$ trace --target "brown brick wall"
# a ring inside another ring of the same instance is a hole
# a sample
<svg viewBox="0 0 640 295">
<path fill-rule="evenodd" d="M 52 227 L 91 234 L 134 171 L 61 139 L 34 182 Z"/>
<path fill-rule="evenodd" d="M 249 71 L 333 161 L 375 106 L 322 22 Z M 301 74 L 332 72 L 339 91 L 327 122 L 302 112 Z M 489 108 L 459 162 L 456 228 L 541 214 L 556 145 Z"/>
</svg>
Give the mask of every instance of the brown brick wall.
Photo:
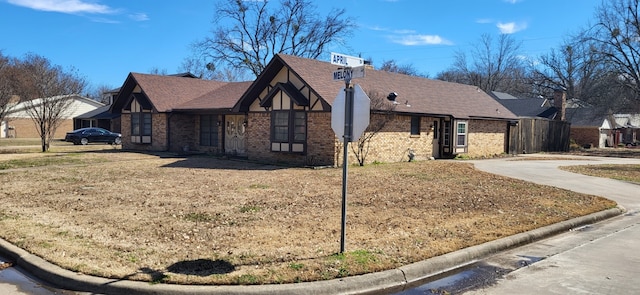
<svg viewBox="0 0 640 295">
<path fill-rule="evenodd" d="M 150 150 L 155 151 L 167 151 L 168 147 L 167 136 L 167 118 L 169 114 L 165 113 L 152 113 L 152 142 Z"/>
<path fill-rule="evenodd" d="M 171 125 L 170 144 L 170 151 L 176 152 L 195 151 L 213 154 L 221 154 L 223 151 L 224 142 L 223 141 L 223 132 L 222 127 L 218 127 L 218 146 L 206 146 L 200 145 L 200 115 L 194 114 L 173 114 L 170 118 Z M 222 120 L 221 114 L 217 119 Z"/>
<path fill-rule="evenodd" d="M 6 137 L 27 138 L 40 138 L 34 120 L 30 118 L 4 118 L 7 122 L 7 126 L 12 126 L 15 128 L 13 130 L 9 130 Z M 73 119 L 66 119 L 61 121 L 61 125 L 57 128 L 53 138 L 56 139 L 64 139 L 67 132 L 73 131 Z"/>
<path fill-rule="evenodd" d="M 270 152 L 270 113 L 249 113 L 249 126 L 247 130 L 248 146 L 248 155 L 250 159 L 264 162 L 283 163 L 295 165 L 329 165 L 338 166 L 342 164 L 343 146 L 337 140 L 333 131 L 330 127 L 331 121 L 330 113 L 308 113 L 308 132 L 307 155 L 274 152 Z M 379 114 L 372 114 L 371 122 L 383 120 L 387 121 L 381 131 L 377 132 L 370 141 L 367 154 L 365 158 L 365 164 L 376 162 L 397 162 L 408 161 L 410 149 L 415 155 L 414 160 L 429 160 L 433 155 L 433 131 L 431 126 L 436 118 L 426 117 L 421 118 L 420 135 L 411 135 L 411 116 L 396 115 L 389 118 Z M 506 122 L 502 121 L 478 120 L 468 120 L 468 155 L 472 157 L 487 157 L 504 153 L 506 149 Z M 349 163 L 354 164 L 358 163 L 352 148 L 357 148 L 357 143 L 350 143 L 349 152 Z"/>
<path fill-rule="evenodd" d="M 471 157 L 487 157 L 502 154 L 506 152 L 507 122 L 502 121 L 480 120 L 468 120 L 468 151 L 467 155 Z"/>
<path fill-rule="evenodd" d="M 192 151 L 197 150 L 196 123 L 200 117 L 196 115 L 176 114 L 170 114 L 170 137 L 169 150 L 173 152 Z"/>
<path fill-rule="evenodd" d="M 412 150 L 415 155 L 414 160 L 428 160 L 432 155 L 433 143 L 433 132 L 430 127 L 434 119 L 427 117 L 421 118 L 419 135 L 411 135 L 411 116 L 406 116 L 398 115 L 390 117 L 378 114 L 372 114 L 370 121 L 375 124 L 375 122 L 386 121 L 382 130 L 376 133 L 371 139 L 369 145 L 369 151 L 365 158 L 365 164 L 376 162 L 400 162 L 409 160 L 409 150 Z M 349 163 L 358 163 L 352 148 L 357 148 L 357 142 L 352 142 L 349 148 Z M 371 133 L 366 133 L 362 136 L 366 136 Z M 340 156 L 343 153 L 341 149 Z"/>
<path fill-rule="evenodd" d="M 166 124 L 167 120 L 167 113 L 152 113 L 152 144 L 140 144 L 131 142 L 131 115 L 128 113 L 123 113 L 121 116 L 122 149 L 142 151 L 167 151 L 167 128 Z"/>
<path fill-rule="evenodd" d="M 313 112 L 308 114 L 308 119 L 307 126 L 308 130 L 307 147 L 307 157 L 305 160 L 306 164 L 311 165 L 327 165 L 331 166 L 335 165 L 335 153 L 336 139 L 335 134 L 331 127 L 331 112 Z"/>
<path fill-rule="evenodd" d="M 583 146 L 592 144 L 595 148 L 599 146 L 600 138 L 600 133 L 597 127 L 570 127 L 570 139 L 574 140 L 578 145 Z"/>
<path fill-rule="evenodd" d="M 131 115 L 128 113 L 122 113 L 120 119 L 120 123 L 122 139 L 122 148 L 125 149 L 134 149 L 135 146 L 131 143 Z"/>
<path fill-rule="evenodd" d="M 331 120 L 330 113 L 326 112 L 313 112 L 307 113 L 307 153 L 303 154 L 276 152 L 271 152 L 270 131 L 270 113 L 249 113 L 247 131 L 247 155 L 249 159 L 263 162 L 280 163 L 294 165 L 312 165 L 316 166 L 327 165 L 334 165 L 335 147 L 335 136 L 331 127 Z"/>
</svg>

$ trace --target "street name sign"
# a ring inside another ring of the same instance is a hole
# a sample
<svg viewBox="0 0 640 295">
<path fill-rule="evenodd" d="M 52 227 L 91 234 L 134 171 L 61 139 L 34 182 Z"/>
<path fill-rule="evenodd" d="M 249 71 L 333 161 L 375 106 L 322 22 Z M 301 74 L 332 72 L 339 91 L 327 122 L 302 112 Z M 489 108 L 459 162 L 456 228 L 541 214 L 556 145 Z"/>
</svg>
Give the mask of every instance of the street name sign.
<svg viewBox="0 0 640 295">
<path fill-rule="evenodd" d="M 364 64 L 364 59 L 358 57 L 350 56 L 338 53 L 331 52 L 331 62 L 332 64 L 346 67 L 356 67 L 363 66 Z"/>
<path fill-rule="evenodd" d="M 365 71 L 364 66 L 360 66 L 358 67 L 354 67 L 340 68 L 337 70 L 333 72 L 333 80 L 336 81 L 345 80 L 349 80 L 355 78 L 363 78 L 365 75 Z"/>
</svg>

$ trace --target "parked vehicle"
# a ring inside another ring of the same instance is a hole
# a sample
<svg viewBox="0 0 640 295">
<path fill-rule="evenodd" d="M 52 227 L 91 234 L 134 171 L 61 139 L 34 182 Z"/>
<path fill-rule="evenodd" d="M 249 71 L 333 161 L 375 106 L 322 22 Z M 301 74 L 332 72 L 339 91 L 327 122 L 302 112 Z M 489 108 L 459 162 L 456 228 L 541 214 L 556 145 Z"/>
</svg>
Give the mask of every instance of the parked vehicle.
<svg viewBox="0 0 640 295">
<path fill-rule="evenodd" d="M 101 142 L 118 145 L 121 144 L 121 134 L 112 132 L 102 128 L 91 127 L 89 128 L 83 128 L 75 130 L 66 134 L 65 139 L 66 142 L 72 142 L 76 145 L 85 145 L 89 143 L 96 142 Z"/>
</svg>

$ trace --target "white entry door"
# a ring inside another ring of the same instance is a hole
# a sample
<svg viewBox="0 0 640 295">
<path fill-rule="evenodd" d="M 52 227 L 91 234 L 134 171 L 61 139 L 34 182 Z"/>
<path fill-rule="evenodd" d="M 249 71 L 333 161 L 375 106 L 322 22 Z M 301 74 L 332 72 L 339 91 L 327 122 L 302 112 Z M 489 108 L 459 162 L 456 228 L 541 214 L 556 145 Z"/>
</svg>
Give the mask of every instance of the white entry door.
<svg viewBox="0 0 640 295">
<path fill-rule="evenodd" d="M 233 155 L 237 155 L 242 156 L 246 154 L 245 119 L 245 115 L 226 115 L 225 118 L 225 150 L 226 154 Z"/>
</svg>

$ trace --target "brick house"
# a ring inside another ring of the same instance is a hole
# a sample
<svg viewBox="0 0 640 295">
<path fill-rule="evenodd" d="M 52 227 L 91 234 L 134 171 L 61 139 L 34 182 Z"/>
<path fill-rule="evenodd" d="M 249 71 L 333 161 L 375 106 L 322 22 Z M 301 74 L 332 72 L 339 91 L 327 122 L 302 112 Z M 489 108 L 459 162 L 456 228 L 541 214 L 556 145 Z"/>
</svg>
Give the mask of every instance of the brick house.
<svg viewBox="0 0 640 295">
<path fill-rule="evenodd" d="M 235 128 L 238 122 L 244 123 L 244 115 L 232 113 L 231 109 L 251 82 L 237 82 L 231 83 L 198 79 L 191 76 L 166 76 L 130 73 L 111 106 L 110 112 L 122 115 L 120 119 L 123 149 L 149 151 L 170 151 L 174 152 L 197 151 L 220 154 L 225 152 L 223 127 L 227 124 L 234 127 L 234 132 L 244 131 Z M 244 150 L 234 153 L 244 156 Z"/>
<path fill-rule="evenodd" d="M 242 156 L 257 161 L 295 165 L 325 165 L 334 166 L 339 163 L 340 143 L 331 128 L 331 105 L 345 83 L 333 81 L 332 73 L 337 67 L 327 62 L 279 54 L 274 57 L 254 82 L 230 82 L 208 81 L 192 78 L 148 75 L 131 73 L 128 77 L 112 106 L 112 112 L 122 112 L 123 148 L 135 150 L 178 151 L 195 151 Z M 506 153 L 510 124 L 517 117 L 483 91 L 471 86 L 367 69 L 365 77 L 351 81 L 360 85 L 372 100 L 371 125 L 381 126 L 379 131 L 372 137 L 366 162 L 395 162 L 408 160 L 410 151 L 417 160 L 450 157 L 461 154 L 477 157 Z M 396 104 L 386 99 L 390 93 L 397 93 Z"/>
<path fill-rule="evenodd" d="M 27 108 L 34 107 L 38 109 L 42 108 L 43 103 L 50 103 L 53 101 L 64 100 L 69 102 L 66 108 L 60 115 L 60 121 L 53 138 L 64 138 L 66 132 L 74 131 L 74 117 L 84 113 L 89 112 L 104 106 L 104 104 L 89 98 L 74 94 L 69 95 L 63 95 L 45 98 L 34 99 L 30 103 L 22 102 L 10 105 L 4 118 L 0 124 L 0 138 L 40 138 L 35 122 L 27 110 Z"/>
</svg>

